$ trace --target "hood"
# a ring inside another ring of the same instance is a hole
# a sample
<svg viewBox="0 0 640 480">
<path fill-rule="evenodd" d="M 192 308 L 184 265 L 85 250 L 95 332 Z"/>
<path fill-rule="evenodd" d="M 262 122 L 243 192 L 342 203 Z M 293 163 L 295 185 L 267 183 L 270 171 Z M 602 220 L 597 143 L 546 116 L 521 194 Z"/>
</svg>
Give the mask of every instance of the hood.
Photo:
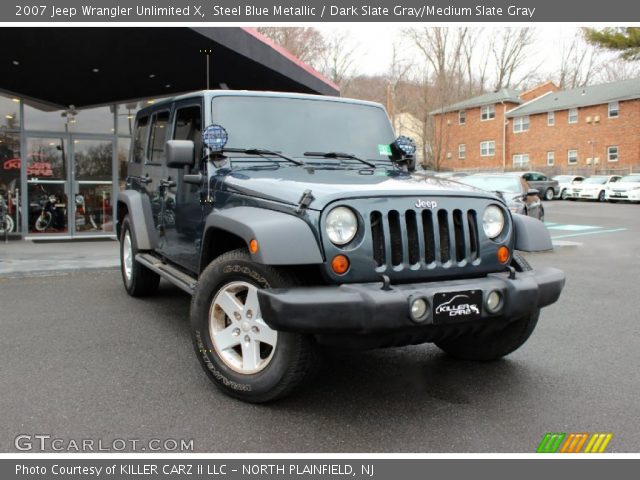
<svg viewBox="0 0 640 480">
<path fill-rule="evenodd" d="M 275 167 L 259 167 L 235 169 L 221 169 L 215 172 L 211 180 L 216 183 L 216 188 L 237 194 L 297 205 L 305 190 L 311 190 L 314 199 L 309 208 L 319 210 L 334 200 L 359 197 L 417 196 L 423 199 L 430 196 L 450 196 L 496 198 L 491 193 L 451 180 L 417 173 L 411 174 L 395 170 L 369 169 L 340 169 L 311 166 L 279 166 Z"/>
<path fill-rule="evenodd" d="M 619 182 L 611 184 L 608 188 L 612 189 L 613 190 L 629 190 L 640 187 L 640 181 L 636 182 Z"/>
</svg>

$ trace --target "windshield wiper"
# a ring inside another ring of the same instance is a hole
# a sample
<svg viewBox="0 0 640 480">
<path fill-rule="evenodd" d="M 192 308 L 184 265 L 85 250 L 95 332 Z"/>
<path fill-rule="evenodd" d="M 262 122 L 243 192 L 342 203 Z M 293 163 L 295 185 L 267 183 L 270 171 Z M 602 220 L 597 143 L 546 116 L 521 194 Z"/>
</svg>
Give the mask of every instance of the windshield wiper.
<svg viewBox="0 0 640 480">
<path fill-rule="evenodd" d="M 271 156 L 276 156 L 283 159 L 300 166 L 305 165 L 303 161 L 295 159 L 278 152 L 265 149 L 253 148 L 246 149 L 238 148 L 224 148 L 222 152 L 239 153 L 243 153 L 251 155 L 257 155 L 262 157 Z"/>
<path fill-rule="evenodd" d="M 373 163 L 368 161 L 351 154 L 339 152 L 305 152 L 303 156 L 314 156 L 327 158 L 342 159 L 351 159 L 359 161 L 373 168 L 377 166 Z"/>
</svg>

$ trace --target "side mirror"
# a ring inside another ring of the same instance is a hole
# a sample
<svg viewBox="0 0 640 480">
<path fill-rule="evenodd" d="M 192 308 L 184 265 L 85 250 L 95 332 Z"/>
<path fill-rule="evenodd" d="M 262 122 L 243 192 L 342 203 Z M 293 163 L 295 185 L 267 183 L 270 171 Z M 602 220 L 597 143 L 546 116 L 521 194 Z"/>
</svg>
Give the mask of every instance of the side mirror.
<svg viewBox="0 0 640 480">
<path fill-rule="evenodd" d="M 195 151 L 194 142 L 189 140 L 170 140 L 166 142 L 166 162 L 168 167 L 173 168 L 182 168 L 185 166 L 193 166 L 195 157 L 194 152 Z"/>
<path fill-rule="evenodd" d="M 540 193 L 538 189 L 529 189 L 527 192 L 526 196 L 538 196 Z"/>
</svg>

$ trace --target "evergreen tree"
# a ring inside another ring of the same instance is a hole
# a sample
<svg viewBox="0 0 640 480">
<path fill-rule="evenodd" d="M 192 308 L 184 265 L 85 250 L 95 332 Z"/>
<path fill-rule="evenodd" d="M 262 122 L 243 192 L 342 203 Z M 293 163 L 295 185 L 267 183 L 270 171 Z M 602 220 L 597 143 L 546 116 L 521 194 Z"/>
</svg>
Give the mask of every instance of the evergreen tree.
<svg viewBox="0 0 640 480">
<path fill-rule="evenodd" d="M 589 28 L 585 29 L 585 37 L 589 43 L 608 49 L 621 52 L 622 59 L 631 60 L 636 60 L 640 59 L 640 27 L 611 27 L 600 30 Z"/>
</svg>

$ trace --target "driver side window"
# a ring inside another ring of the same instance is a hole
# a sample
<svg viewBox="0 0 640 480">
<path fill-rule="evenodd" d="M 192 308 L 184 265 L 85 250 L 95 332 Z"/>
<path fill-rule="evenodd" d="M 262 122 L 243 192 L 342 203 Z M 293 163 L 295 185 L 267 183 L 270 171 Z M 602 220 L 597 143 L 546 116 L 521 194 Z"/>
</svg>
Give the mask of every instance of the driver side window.
<svg viewBox="0 0 640 480">
<path fill-rule="evenodd" d="M 201 110 L 200 106 L 196 105 L 192 105 L 178 109 L 176 113 L 173 140 L 190 140 L 194 142 L 194 150 L 196 157 L 196 163 L 202 158 L 202 133 Z"/>
</svg>

